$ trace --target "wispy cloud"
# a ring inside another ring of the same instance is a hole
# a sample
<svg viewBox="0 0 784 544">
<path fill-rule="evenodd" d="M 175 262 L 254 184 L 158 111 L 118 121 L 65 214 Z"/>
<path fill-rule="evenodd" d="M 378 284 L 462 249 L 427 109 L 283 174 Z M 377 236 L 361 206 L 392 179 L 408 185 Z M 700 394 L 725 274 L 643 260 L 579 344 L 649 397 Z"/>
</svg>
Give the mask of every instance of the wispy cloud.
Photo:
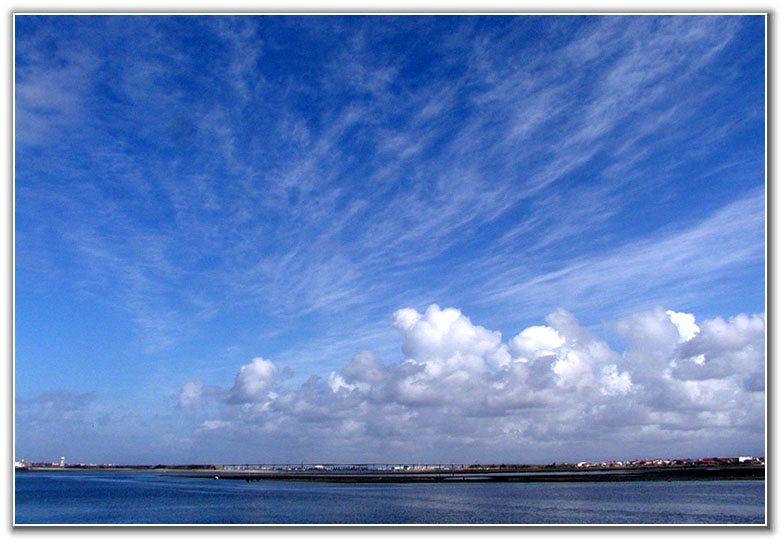
<svg viewBox="0 0 784 544">
<path fill-rule="evenodd" d="M 715 285 L 722 278 L 751 266 L 762 267 L 764 260 L 764 194 L 756 192 L 721 209 L 697 224 L 679 231 L 672 229 L 644 240 L 637 240 L 624 246 L 597 255 L 585 254 L 566 265 L 545 273 L 532 275 L 528 266 L 516 267 L 496 263 L 496 267 L 485 270 L 486 282 L 483 287 L 488 294 L 488 301 L 512 303 L 516 301 L 554 300 L 557 293 L 568 293 L 579 304 L 582 299 L 591 305 L 638 307 L 662 301 L 661 291 L 666 287 L 668 300 L 692 305 L 701 293 Z"/>
<path fill-rule="evenodd" d="M 16 17 L 16 271 L 31 302 L 62 290 L 113 314 L 117 328 L 132 330 L 137 342 L 122 352 L 156 361 L 178 376 L 208 365 L 230 346 L 242 345 L 232 357 L 264 352 L 290 383 L 314 372 L 327 375 L 355 352 L 371 347 L 387 359 L 399 350 L 388 327 L 395 309 L 439 303 L 458 307 L 505 334 L 564 305 L 589 325 L 662 304 L 710 316 L 762 310 L 752 291 L 761 280 L 764 251 L 763 190 L 764 48 L 760 20 L 748 17 L 685 16 L 593 17 L 69 17 Z M 623 371 L 607 367 L 605 391 L 623 383 Z M 202 431 L 229 430 L 219 412 Z M 381 422 L 344 422 L 346 434 L 354 423 L 383 434 Z M 409 414 L 384 407 L 404 428 Z"/>
<path fill-rule="evenodd" d="M 117 142 L 94 158 L 93 165 L 121 182 L 115 191 L 95 181 L 82 181 L 94 202 L 65 201 L 64 206 L 90 209 L 78 213 L 80 247 L 86 262 L 94 263 L 100 246 L 104 267 L 118 271 L 111 276 L 135 294 L 127 298 L 128 309 L 145 332 L 170 330 L 173 338 L 184 315 L 163 293 L 186 276 L 201 290 L 218 279 L 228 291 L 271 312 L 292 315 L 345 311 L 360 304 L 390 311 L 378 301 L 399 291 L 401 274 L 465 244 L 482 229 L 499 242 L 539 237 L 527 242 L 531 256 L 568 235 L 586 236 L 605 228 L 616 214 L 622 179 L 607 179 L 600 188 L 549 188 L 553 183 L 618 145 L 616 133 L 625 121 L 645 111 L 648 121 L 622 129 L 623 146 L 639 141 L 662 126 L 687 126 L 690 117 L 665 90 L 685 84 L 726 45 L 738 27 L 732 20 L 663 18 L 601 19 L 578 30 L 576 37 L 546 51 L 526 47 L 507 55 L 519 37 L 507 23 L 485 36 L 466 25 L 464 46 L 446 43 L 443 54 L 454 65 L 449 76 L 437 62 L 424 69 L 434 77 L 408 81 L 402 77 L 409 61 L 375 45 L 378 40 L 395 37 L 395 32 L 380 32 L 379 20 L 335 29 L 350 34 L 348 45 L 329 67 L 316 66 L 318 77 L 308 80 L 268 81 L 262 68 L 279 45 L 274 34 L 264 39 L 265 21 L 249 18 L 198 19 L 199 29 L 212 35 L 231 64 L 223 71 L 208 61 L 203 74 L 186 87 L 175 77 L 196 60 L 165 41 L 168 20 L 159 17 L 122 58 L 145 60 L 119 66 L 119 91 L 139 106 L 124 122 L 142 125 L 142 137 L 166 137 L 143 144 L 150 150 L 143 158 Z M 282 87 L 289 96 L 320 96 L 320 109 L 305 114 L 290 100 L 275 99 L 281 107 L 261 122 L 282 140 L 264 141 L 239 119 L 244 104 L 278 96 Z M 19 63 L 28 59 L 36 73 L 17 73 L 22 120 L 32 98 L 60 79 L 35 61 L 35 48 L 21 47 Z M 74 81 L 65 70 L 87 70 L 68 44 L 59 45 L 66 57 L 62 82 Z M 163 123 L 150 119 L 168 104 L 181 111 L 183 100 L 194 102 L 187 113 L 164 116 Z M 176 132 L 179 148 L 174 156 L 161 155 Z M 190 146 L 211 150 L 188 163 Z M 104 43 L 98 41 L 86 57 L 99 60 Z M 241 100 L 218 99 L 225 84 Z M 469 252 L 467 266 L 481 266 L 482 260 Z M 199 91 L 210 89 L 213 100 L 196 100 Z M 89 94 L 80 94 L 80 108 L 90 108 Z M 211 258 L 220 271 L 199 269 Z M 98 125 L 92 128 L 110 134 L 117 130 Z M 520 268 L 511 265 L 500 273 L 515 274 Z M 617 160 L 613 172 L 628 170 L 633 161 L 623 168 Z M 523 220 L 509 224 L 509 217 L 523 213 Z M 153 44 L 161 55 L 144 55 Z M 106 112 L 129 110 L 105 104 Z M 221 301 L 202 291 L 201 300 Z M 578 77 L 563 78 L 572 69 Z M 73 172 L 77 163 L 62 166 Z"/>
</svg>

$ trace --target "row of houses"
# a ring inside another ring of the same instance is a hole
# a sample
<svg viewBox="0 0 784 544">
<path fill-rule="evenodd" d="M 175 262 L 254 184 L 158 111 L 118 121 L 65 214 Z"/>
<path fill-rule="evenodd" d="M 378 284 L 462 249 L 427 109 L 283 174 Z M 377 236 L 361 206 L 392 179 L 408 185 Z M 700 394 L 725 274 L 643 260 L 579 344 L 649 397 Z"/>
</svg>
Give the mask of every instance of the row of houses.
<svg viewBox="0 0 784 544">
<path fill-rule="evenodd" d="M 710 458 L 690 459 L 640 459 L 628 461 L 579 462 L 575 464 L 579 468 L 614 467 L 657 466 L 684 466 L 707 465 L 726 465 L 743 463 L 754 464 L 765 464 L 765 458 L 753 456 L 743 456 L 739 457 Z"/>
</svg>

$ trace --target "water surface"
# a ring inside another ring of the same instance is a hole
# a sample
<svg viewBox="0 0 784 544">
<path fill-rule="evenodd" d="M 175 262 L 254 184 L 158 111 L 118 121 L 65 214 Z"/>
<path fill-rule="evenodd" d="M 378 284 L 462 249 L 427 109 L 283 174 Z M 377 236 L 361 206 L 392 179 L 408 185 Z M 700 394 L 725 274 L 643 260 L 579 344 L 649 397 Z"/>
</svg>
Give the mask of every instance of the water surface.
<svg viewBox="0 0 784 544">
<path fill-rule="evenodd" d="M 20 524 L 765 524 L 764 480 L 710 481 L 556 482 L 538 483 L 515 482 L 348 484 L 313 482 L 220 480 L 161 477 L 159 472 L 19 472 L 15 478 L 15 523 Z"/>
</svg>

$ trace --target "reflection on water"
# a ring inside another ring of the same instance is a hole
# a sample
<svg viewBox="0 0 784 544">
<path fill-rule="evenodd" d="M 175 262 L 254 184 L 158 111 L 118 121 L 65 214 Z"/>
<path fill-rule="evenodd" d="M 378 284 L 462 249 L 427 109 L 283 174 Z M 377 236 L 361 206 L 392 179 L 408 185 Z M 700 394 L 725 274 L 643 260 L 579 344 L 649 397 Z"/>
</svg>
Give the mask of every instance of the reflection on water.
<svg viewBox="0 0 784 544">
<path fill-rule="evenodd" d="M 15 520 L 17 524 L 437 524 L 758 524 L 765 524 L 764 481 L 598 482 L 429 484 L 348 484 L 303 482 L 219 480 L 162 477 L 157 473 L 50 473 L 17 473 L 15 480 Z"/>
</svg>

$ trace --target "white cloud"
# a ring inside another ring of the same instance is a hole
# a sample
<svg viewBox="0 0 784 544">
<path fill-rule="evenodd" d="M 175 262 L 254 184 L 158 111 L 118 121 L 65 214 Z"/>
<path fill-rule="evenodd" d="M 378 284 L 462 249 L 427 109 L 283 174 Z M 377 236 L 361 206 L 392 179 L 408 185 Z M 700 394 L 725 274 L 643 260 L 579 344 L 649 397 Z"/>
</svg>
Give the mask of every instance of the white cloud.
<svg viewBox="0 0 784 544">
<path fill-rule="evenodd" d="M 186 409 L 193 407 L 201 401 L 203 397 L 203 384 L 197 380 L 195 381 L 190 381 L 183 385 L 180 392 L 178 402 L 179 407 Z"/>
<path fill-rule="evenodd" d="M 716 288 L 718 282 L 737 277 L 746 267 L 764 264 L 764 191 L 755 189 L 697 222 L 680 230 L 673 228 L 660 232 L 646 239 L 639 239 L 596 254 L 585 253 L 563 265 L 532 277 L 526 264 L 511 267 L 506 259 L 485 265 L 476 270 L 479 278 L 484 278 L 485 286 L 480 290 L 485 293 L 489 304 L 512 306 L 509 311 L 514 312 L 517 306 L 542 301 L 559 300 L 564 292 L 574 299 L 574 307 L 579 309 L 604 307 L 621 313 L 624 308 L 649 308 L 665 296 L 670 300 L 698 301 Z M 704 248 L 718 248 L 712 252 Z"/>
<path fill-rule="evenodd" d="M 544 326 L 533 326 L 526 329 L 511 340 L 509 344 L 511 354 L 515 357 L 522 357 L 528 360 L 541 356 L 554 354 L 553 350 L 562 346 L 566 342 L 555 330 L 550 327 Z"/>
<path fill-rule="evenodd" d="M 765 322 L 762 315 L 749 316 L 741 314 L 726 321 L 720 317 L 703 322 L 700 334 L 678 346 L 673 375 L 679 378 L 701 380 L 738 376 L 745 380 L 747 386 L 754 390 L 764 383 L 764 367 L 758 363 L 764 359 Z"/>
<path fill-rule="evenodd" d="M 678 330 L 682 342 L 683 341 L 687 341 L 693 338 L 700 332 L 700 328 L 696 324 L 694 315 L 686 313 L 676 312 L 669 310 L 665 312 Z"/>
<path fill-rule="evenodd" d="M 217 420 L 205 420 L 199 427 L 196 432 L 198 433 L 205 432 L 213 431 L 232 427 L 232 423 L 227 421 Z"/>
<path fill-rule="evenodd" d="M 599 381 L 601 388 L 600 390 L 603 395 L 625 394 L 631 392 L 633 385 L 629 373 L 625 372 L 619 373 L 616 365 L 608 365 L 603 368 L 601 377 Z"/>
<path fill-rule="evenodd" d="M 547 315 L 547 324 L 529 327 L 505 344 L 500 333 L 472 323 L 460 310 L 430 305 L 424 313 L 405 307 L 394 314 L 394 325 L 402 335 L 403 361 L 385 366 L 371 351 L 362 351 L 338 371 L 330 372 L 326 379 L 314 376 L 295 391 L 272 393 L 275 365 L 259 357 L 241 368 L 230 394 L 224 397 L 224 420 L 239 419 L 251 430 L 279 435 L 301 430 L 300 436 L 321 437 L 325 446 L 361 448 L 370 439 L 386 444 L 408 444 L 414 452 L 424 435 L 436 443 L 473 445 L 494 443 L 530 447 L 557 444 L 576 444 L 586 440 L 609 440 L 628 444 L 650 436 L 699 439 L 706 443 L 735 429 L 747 441 L 764 416 L 764 397 L 759 391 L 764 382 L 764 317 L 760 315 L 707 320 L 697 325 L 693 315 L 658 308 L 625 317 L 615 327 L 628 341 L 625 351 L 616 351 L 578 323 L 574 316 L 562 309 Z M 198 397 L 196 381 L 183 388 L 183 398 Z M 217 430 L 222 426 L 205 423 L 201 429 Z M 692 358 L 704 354 L 703 364 L 697 366 Z M 230 405 L 243 402 L 243 410 Z"/>
<path fill-rule="evenodd" d="M 447 308 L 442 310 L 435 304 L 428 307 L 424 315 L 420 314 L 411 308 L 400 310 L 395 313 L 395 325 L 403 335 L 402 349 L 404 354 L 414 360 L 423 362 L 427 361 L 440 362 L 450 361 L 454 364 L 461 362 L 468 364 L 473 361 L 479 369 L 479 360 L 487 355 L 494 360 L 505 357 L 496 353 L 501 345 L 501 333 L 490 331 L 480 326 L 474 326 L 468 318 L 455 308 Z"/>
<path fill-rule="evenodd" d="M 277 367 L 271 362 L 262 358 L 254 358 L 251 363 L 242 366 L 238 372 L 234 385 L 229 393 L 228 401 L 234 403 L 251 403 L 265 401 L 268 397 L 268 391 L 274 380 L 274 377 L 277 371 Z"/>
<path fill-rule="evenodd" d="M 624 355 L 624 363 L 634 379 L 644 379 L 649 380 L 660 379 L 669 366 L 674 349 L 681 337 L 677 327 L 663 308 L 656 308 L 652 310 L 637 313 L 622 319 L 617 323 L 616 330 L 628 341 L 628 348 Z"/>
</svg>

